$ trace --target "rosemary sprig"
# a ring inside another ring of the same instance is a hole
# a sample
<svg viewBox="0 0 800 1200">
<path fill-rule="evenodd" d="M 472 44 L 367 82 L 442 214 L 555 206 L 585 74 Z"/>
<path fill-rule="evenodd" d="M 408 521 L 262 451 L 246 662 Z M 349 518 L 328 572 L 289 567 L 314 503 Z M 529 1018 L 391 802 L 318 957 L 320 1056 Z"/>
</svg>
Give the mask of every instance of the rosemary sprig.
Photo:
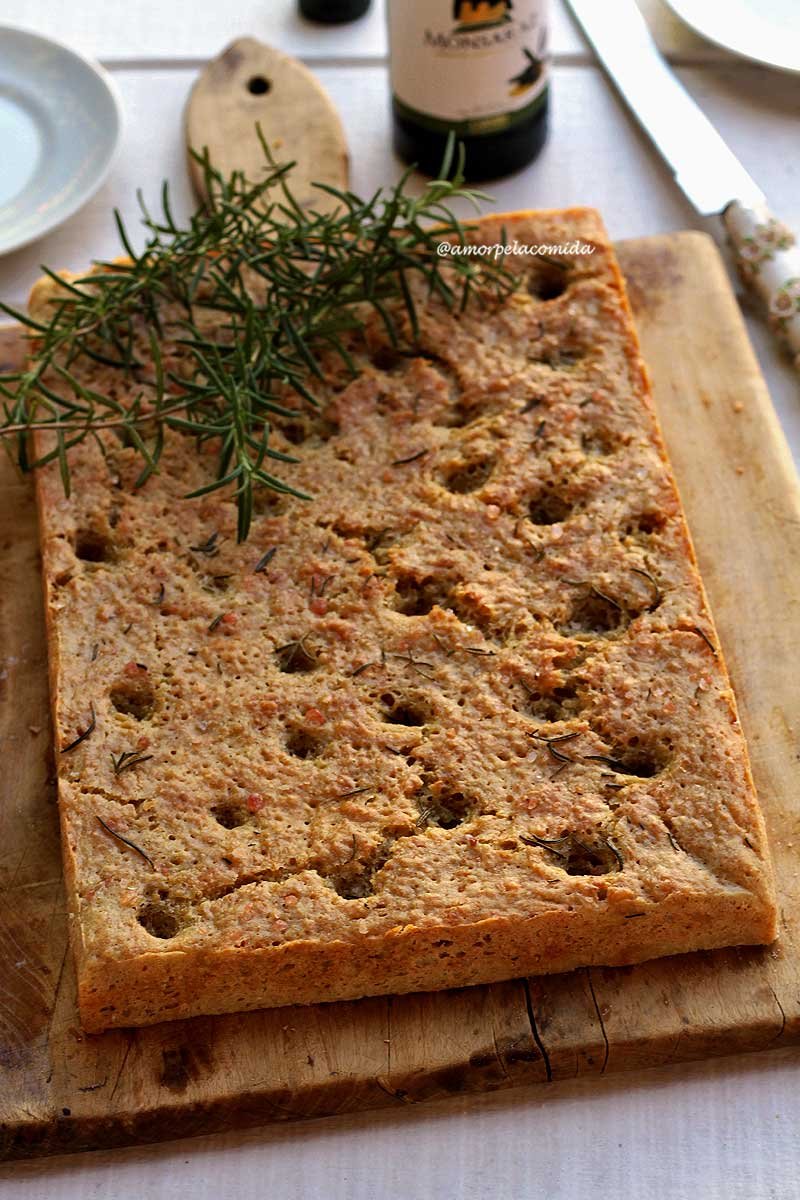
<svg viewBox="0 0 800 1200">
<path fill-rule="evenodd" d="M 263 554 L 254 568 L 253 573 L 258 574 L 264 572 L 271 562 L 277 552 L 278 548 L 277 546 L 272 546 Z"/>
<path fill-rule="evenodd" d="M 418 674 L 427 680 L 434 680 L 434 677 L 421 668 L 424 668 L 431 670 L 435 669 L 435 664 L 426 661 L 413 658 L 412 651 L 400 653 L 391 653 L 390 657 L 402 660 L 404 663 Z"/>
<path fill-rule="evenodd" d="M 218 531 L 213 531 L 206 541 L 200 544 L 190 546 L 189 548 L 192 552 L 204 555 L 208 557 L 215 557 L 219 552 L 220 536 Z"/>
<path fill-rule="evenodd" d="M 695 625 L 691 627 L 691 631 L 695 633 L 704 641 L 715 657 L 717 656 L 717 649 L 710 637 L 700 626 Z"/>
<path fill-rule="evenodd" d="M 96 711 L 93 703 L 90 704 L 90 719 L 86 728 L 82 731 L 67 745 L 59 750 L 62 754 L 70 752 L 76 748 L 92 734 L 96 727 Z"/>
<path fill-rule="evenodd" d="M 200 444 L 213 440 L 218 449 L 215 477 L 189 495 L 196 497 L 223 489 L 236 501 L 240 542 L 249 534 L 256 488 L 309 498 L 269 471 L 270 462 L 292 463 L 298 460 L 270 446 L 271 420 L 319 405 L 312 388 L 324 379 L 319 352 L 334 352 L 354 375 L 358 372 L 346 345 L 371 308 L 378 314 L 394 347 L 419 340 L 416 279 L 422 282 L 424 300 L 435 297 L 451 310 L 462 310 L 476 293 L 483 300 L 499 299 L 513 289 L 513 275 L 494 257 L 437 256 L 437 245 L 446 238 L 464 243 L 467 231 L 449 206 L 462 198 L 477 206 L 484 194 L 463 189 L 463 172 L 428 183 L 421 195 L 410 195 L 408 171 L 394 187 L 365 198 L 318 183 L 317 187 L 337 200 L 335 211 L 322 213 L 299 206 L 287 182 L 293 165 L 276 163 L 259 128 L 265 160 L 264 179 L 254 184 L 237 171 L 225 179 L 211 164 L 207 151 L 193 155 L 203 170 L 209 203 L 181 226 L 172 215 L 167 184 L 162 188 L 161 215 L 152 216 L 139 195 L 146 235 L 143 251 L 136 252 L 118 213 L 117 226 L 128 261 L 96 263 L 86 276 L 69 282 L 47 270 L 57 285 L 48 321 L 38 321 L 0 302 L 0 309 L 27 326 L 35 351 L 27 369 L 0 382 L 0 436 L 13 441 L 19 466 L 26 470 L 57 460 L 67 495 L 70 487 L 69 449 L 91 436 L 106 454 L 109 433 L 118 434 L 142 461 L 137 487 L 157 471 L 167 429 L 183 432 Z M 97 363 L 112 372 L 112 381 L 103 393 L 87 383 Z M 37 455 L 29 435 L 36 430 L 52 435 Z M 453 156 L 451 144 L 441 175 L 449 174 Z"/>
<path fill-rule="evenodd" d="M 144 753 L 138 749 L 123 751 L 118 755 L 110 754 L 114 775 L 118 776 L 125 772 L 134 768 L 143 763 L 152 759 L 153 755 Z"/>
<path fill-rule="evenodd" d="M 306 644 L 311 631 L 307 631 L 303 636 L 275 648 L 274 654 L 278 657 L 282 671 L 291 672 L 298 669 L 302 670 L 315 666 L 318 662 L 318 655 Z"/>
<path fill-rule="evenodd" d="M 574 763 L 574 759 L 557 748 L 559 744 L 573 740 L 579 736 L 579 731 L 570 732 L 550 737 L 544 736 L 538 730 L 532 732 L 529 736 L 543 742 L 550 756 L 560 763 Z"/>
<path fill-rule="evenodd" d="M 529 835 L 524 835 L 520 834 L 520 839 L 524 844 L 536 846 L 546 849 L 557 856 L 565 859 L 569 857 L 569 850 L 559 848 L 563 846 L 568 847 L 571 839 L 571 835 L 567 835 L 562 837 L 545 839 L 533 834 Z"/>
<path fill-rule="evenodd" d="M 392 466 L 399 466 L 412 463 L 418 460 L 429 452 L 429 449 L 424 448 L 406 457 L 394 460 L 389 464 Z"/>
<path fill-rule="evenodd" d="M 372 666 L 381 666 L 381 660 L 375 660 L 363 663 L 349 673 L 351 678 L 356 678 Z"/>
<path fill-rule="evenodd" d="M 151 869 L 155 870 L 155 864 L 149 855 L 139 846 L 134 842 L 121 834 L 110 826 L 97 814 L 95 814 L 98 822 L 106 832 L 120 842 L 133 850 L 142 858 L 147 862 Z"/>
<path fill-rule="evenodd" d="M 660 605 L 663 597 L 660 585 L 656 579 L 650 571 L 639 567 L 631 567 L 630 570 L 634 573 L 644 578 L 651 587 L 653 595 L 648 611 L 652 611 Z"/>
</svg>

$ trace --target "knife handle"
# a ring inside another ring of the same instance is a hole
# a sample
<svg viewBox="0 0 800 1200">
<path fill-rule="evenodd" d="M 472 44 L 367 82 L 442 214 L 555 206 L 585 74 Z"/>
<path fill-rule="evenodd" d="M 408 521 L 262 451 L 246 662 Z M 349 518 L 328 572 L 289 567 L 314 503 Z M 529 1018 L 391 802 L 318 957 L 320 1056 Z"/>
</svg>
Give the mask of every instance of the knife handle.
<svg viewBox="0 0 800 1200">
<path fill-rule="evenodd" d="M 738 271 L 745 285 L 758 293 L 766 305 L 770 324 L 789 350 L 796 368 L 800 370 L 800 248 L 792 231 L 771 214 L 767 206 L 750 207 L 734 200 L 725 210 L 722 218 L 727 231 Z"/>
</svg>

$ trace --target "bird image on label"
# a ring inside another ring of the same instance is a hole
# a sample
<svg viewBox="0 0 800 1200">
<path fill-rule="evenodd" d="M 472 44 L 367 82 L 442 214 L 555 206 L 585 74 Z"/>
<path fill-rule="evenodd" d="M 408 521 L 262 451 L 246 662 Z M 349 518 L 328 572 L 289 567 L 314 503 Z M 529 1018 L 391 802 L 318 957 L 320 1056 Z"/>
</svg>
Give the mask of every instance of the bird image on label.
<svg viewBox="0 0 800 1200">
<path fill-rule="evenodd" d="M 522 94 L 537 84 L 542 74 L 544 67 L 543 61 L 531 52 L 530 48 L 524 47 L 523 52 L 527 60 L 527 64 L 521 72 L 509 80 L 511 87 L 510 95 L 514 96 Z"/>
</svg>

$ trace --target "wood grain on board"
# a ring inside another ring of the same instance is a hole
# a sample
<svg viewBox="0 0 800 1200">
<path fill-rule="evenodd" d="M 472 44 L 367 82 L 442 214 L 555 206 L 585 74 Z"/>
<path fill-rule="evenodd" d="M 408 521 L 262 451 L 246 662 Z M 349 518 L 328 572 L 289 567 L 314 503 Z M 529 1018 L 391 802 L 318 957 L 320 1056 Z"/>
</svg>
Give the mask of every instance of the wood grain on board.
<svg viewBox="0 0 800 1200">
<path fill-rule="evenodd" d="M 9 1158 L 135 1143 L 446 1096 L 771 1047 L 800 1041 L 800 779 L 796 631 L 800 624 L 800 486 L 718 253 L 707 236 L 689 232 L 627 242 L 619 247 L 665 432 L 739 703 L 774 854 L 782 913 L 780 940 L 773 947 L 700 953 L 626 968 L 585 970 L 464 990 L 200 1019 L 87 1037 L 79 1028 L 66 924 L 53 779 L 33 489 L 0 457 L 0 846 L 0 988 L 0 1151 Z M 11 367 L 22 347 L 14 330 L 0 344 L 0 363 Z"/>
</svg>

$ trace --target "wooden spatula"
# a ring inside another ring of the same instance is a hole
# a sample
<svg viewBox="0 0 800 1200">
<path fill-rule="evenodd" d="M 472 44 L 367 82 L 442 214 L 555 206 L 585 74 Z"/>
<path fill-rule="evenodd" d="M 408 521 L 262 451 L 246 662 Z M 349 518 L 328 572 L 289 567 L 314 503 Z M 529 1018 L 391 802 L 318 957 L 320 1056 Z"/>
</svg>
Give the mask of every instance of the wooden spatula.
<svg viewBox="0 0 800 1200">
<path fill-rule="evenodd" d="M 187 146 L 201 152 L 207 146 L 212 164 L 225 176 L 238 168 L 254 183 L 263 178 L 265 168 L 264 155 L 255 128 L 259 123 L 276 161 L 297 163 L 291 175 L 291 191 L 302 205 L 329 212 L 336 200 L 311 186 L 315 180 L 341 188 L 348 187 L 348 153 L 342 125 L 330 98 L 314 75 L 298 61 L 254 39 L 244 37 L 233 42 L 201 72 L 192 89 L 186 106 L 185 123 Z M 190 171 L 197 194 L 205 201 L 205 182 L 202 169 L 190 155 Z"/>
</svg>

